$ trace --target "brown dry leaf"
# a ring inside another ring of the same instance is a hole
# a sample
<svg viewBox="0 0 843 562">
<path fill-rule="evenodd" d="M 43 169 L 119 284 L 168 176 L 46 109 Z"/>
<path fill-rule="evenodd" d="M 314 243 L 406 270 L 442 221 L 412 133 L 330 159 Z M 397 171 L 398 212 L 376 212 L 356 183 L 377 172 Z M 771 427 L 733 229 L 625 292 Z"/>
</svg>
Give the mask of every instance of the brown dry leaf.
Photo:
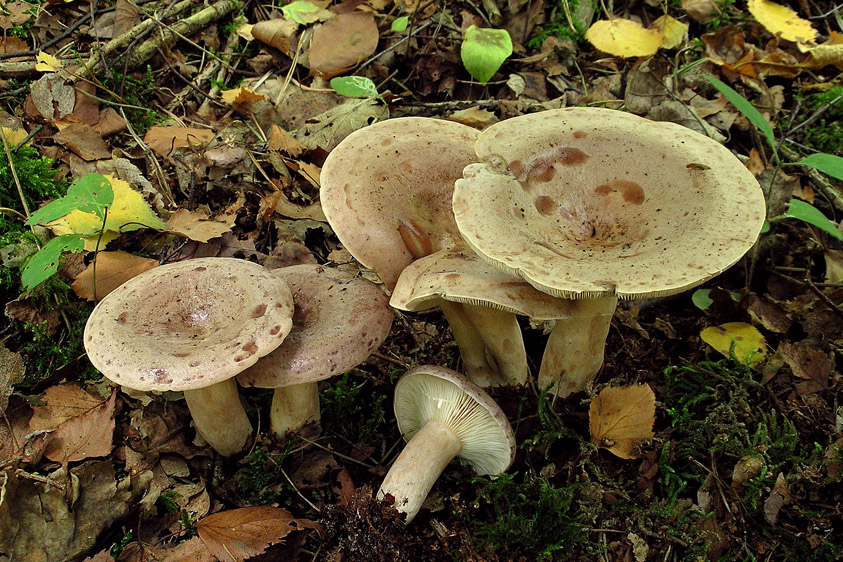
<svg viewBox="0 0 843 562">
<path fill-rule="evenodd" d="M 98 133 L 89 125 L 82 123 L 75 123 L 63 129 L 53 136 L 53 140 L 59 144 L 63 145 L 84 160 L 89 161 L 105 159 L 111 158 L 111 152 L 108 146 Z"/>
<path fill-rule="evenodd" d="M 843 279 L 843 251 L 837 250 L 826 249 L 824 255 L 826 267 L 825 282 L 828 283 L 840 283 Z"/>
<path fill-rule="evenodd" d="M 268 148 L 270 150 L 277 150 L 292 157 L 297 157 L 307 148 L 288 133 L 288 132 L 277 125 L 273 124 L 271 127 Z"/>
<path fill-rule="evenodd" d="M 236 105 L 246 103 L 253 101 L 264 100 L 268 99 L 265 95 L 259 94 L 248 88 L 244 87 L 240 87 L 232 90 L 227 90 L 221 91 L 221 98 L 227 103 L 231 105 Z"/>
<path fill-rule="evenodd" d="M 192 240 L 200 242 L 206 242 L 214 238 L 219 237 L 228 232 L 230 232 L 232 224 L 228 224 L 211 219 L 206 215 L 197 211 L 190 211 L 186 209 L 178 209 L 170 218 L 167 222 L 173 233 L 184 236 Z"/>
<path fill-rule="evenodd" d="M 320 148 L 330 151 L 349 134 L 363 127 L 378 121 L 389 119 L 389 108 L 373 99 L 360 100 L 352 99 L 309 119 L 297 129 L 295 138 L 310 149 Z"/>
<path fill-rule="evenodd" d="M 312 73 L 328 77 L 334 76 L 359 64 L 375 52 L 379 39 L 378 28 L 372 13 L 354 12 L 339 15 L 330 19 L 316 28 L 313 33 L 309 54 L 309 61 Z"/>
<path fill-rule="evenodd" d="M 0 413 L 5 411 L 8 404 L 8 399 L 12 392 L 12 387 L 23 380 L 25 373 L 25 367 L 23 359 L 19 353 L 10 351 L 4 346 L 0 344 Z"/>
<path fill-rule="evenodd" d="M 271 507 L 247 507 L 214 514 L 199 521 L 196 526 L 200 538 L 211 553 L 223 562 L 238 562 L 263 553 L 267 546 L 281 542 L 292 531 L 306 528 L 313 529 L 322 529 L 318 524 L 308 520 L 296 519 L 286 509 Z"/>
<path fill-rule="evenodd" d="M 771 525 L 776 525 L 779 512 L 782 506 L 790 502 L 791 494 L 783 473 L 779 472 L 775 484 L 770 494 L 764 503 L 764 516 L 767 523 Z"/>
<path fill-rule="evenodd" d="M 251 35 L 256 39 L 269 46 L 279 50 L 288 56 L 292 56 L 291 42 L 293 37 L 299 26 L 296 22 L 283 18 L 277 18 L 258 22 L 251 28 Z"/>
<path fill-rule="evenodd" d="M 143 543 L 134 542 L 129 544 L 116 560 L 120 562 L 218 562 L 217 558 L 212 555 L 202 541 L 197 536 L 187 541 L 182 542 L 174 546 L 170 545 L 158 547 Z"/>
<path fill-rule="evenodd" d="M 30 50 L 26 42 L 15 36 L 0 36 L 0 53 L 7 54 L 22 52 Z M 6 60 L 14 61 L 21 60 L 21 57 L 15 57 Z"/>
<path fill-rule="evenodd" d="M 328 222 L 321 207 L 321 203 L 315 203 L 306 206 L 302 206 L 289 201 L 283 193 L 279 191 L 270 195 L 270 201 L 274 201 L 273 211 L 282 216 L 294 219 L 308 219 L 323 222 Z"/>
<path fill-rule="evenodd" d="M 828 40 L 819 45 L 808 49 L 811 59 L 812 66 L 819 68 L 829 65 L 836 66 L 838 69 L 843 70 L 843 36 L 840 32 L 832 31 L 829 35 Z"/>
<path fill-rule="evenodd" d="M 96 254 L 96 295 L 94 295 L 94 263 L 89 264 L 85 270 L 78 275 L 71 286 L 76 294 L 81 298 L 91 301 L 99 301 L 116 288 L 133 277 L 148 270 L 158 266 L 158 261 L 153 259 L 141 257 L 121 251 L 107 251 Z"/>
<path fill-rule="evenodd" d="M 494 113 L 476 106 L 467 109 L 455 111 L 446 118 L 449 120 L 464 124 L 481 130 L 499 121 L 497 117 Z"/>
<path fill-rule="evenodd" d="M 8 14 L 0 14 L 0 29 L 7 30 L 17 25 L 27 22 L 31 16 L 30 12 L 35 6 L 29 3 L 21 1 L 13 1 L 3 5 L 4 9 Z M 29 50 L 27 46 L 20 50 Z"/>
<path fill-rule="evenodd" d="M 29 116 L 39 120 L 44 120 L 51 122 L 72 112 L 75 104 L 75 91 L 72 86 L 68 85 L 60 75 L 53 73 L 44 75 L 30 85 L 30 94 L 27 98 L 25 105 L 26 112 Z"/>
<path fill-rule="evenodd" d="M 116 393 L 112 392 L 109 398 L 104 398 L 90 394 L 74 383 L 66 383 L 48 388 L 40 397 L 46 405 L 33 407 L 34 414 L 30 422 L 31 430 L 53 430 L 45 454 L 50 459 L 62 463 L 81 460 L 91 457 L 106 456 L 111 452 L 113 435 L 115 427 L 114 413 Z"/>
<path fill-rule="evenodd" d="M 635 445 L 639 442 L 653 437 L 653 426 L 655 419 L 655 396 L 651 388 L 645 384 L 629 386 L 604 388 L 590 405 L 589 416 L 591 439 L 598 447 L 605 448 L 620 458 L 630 459 L 639 457 L 634 450 Z"/>
<path fill-rule="evenodd" d="M 191 146 L 197 147 L 206 143 L 213 139 L 214 135 L 213 131 L 206 129 L 175 127 L 169 127 L 156 126 L 150 128 L 147 132 L 144 138 L 144 142 L 158 155 L 163 157 L 171 156 L 176 149 Z"/>
<path fill-rule="evenodd" d="M 832 367 L 832 361 L 829 354 L 813 346 L 801 343 L 795 345 L 788 342 L 783 342 L 782 347 L 783 358 L 790 367 L 794 375 L 804 381 L 796 384 L 797 392 L 802 395 L 818 392 L 828 387 L 828 383 Z"/>
<path fill-rule="evenodd" d="M 115 4 L 115 18 L 113 32 L 114 36 L 116 37 L 133 28 L 136 24 L 140 22 L 140 11 L 136 4 L 127 0 L 117 0 Z"/>
</svg>

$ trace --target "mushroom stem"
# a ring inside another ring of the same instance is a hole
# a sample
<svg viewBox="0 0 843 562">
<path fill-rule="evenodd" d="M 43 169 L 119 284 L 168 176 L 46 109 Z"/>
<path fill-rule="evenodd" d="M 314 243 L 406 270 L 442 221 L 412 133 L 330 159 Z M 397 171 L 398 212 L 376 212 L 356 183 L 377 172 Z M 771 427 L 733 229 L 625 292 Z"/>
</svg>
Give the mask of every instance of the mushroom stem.
<svg viewBox="0 0 843 562">
<path fill-rule="evenodd" d="M 464 310 L 469 320 L 480 337 L 484 346 L 484 353 L 494 378 L 486 380 L 472 379 L 480 387 L 524 385 L 527 381 L 529 370 L 521 329 L 515 314 L 485 306 L 463 304 Z"/>
<path fill-rule="evenodd" d="M 485 382 L 496 379 L 494 367 L 487 360 L 483 338 L 477 330 L 471 320 L 465 305 L 457 302 L 451 302 L 442 300 L 439 305 L 450 327 L 460 352 L 465 372 L 468 378 L 480 386 L 485 386 Z"/>
<path fill-rule="evenodd" d="M 571 317 L 557 320 L 547 342 L 543 356 L 538 378 L 539 389 L 544 390 L 550 387 L 550 391 L 561 398 L 582 390 L 595 378 L 603 363 L 606 340 L 614 312 L 617 306 L 617 296 L 592 299 L 581 299 L 572 301 Z"/>
<path fill-rule="evenodd" d="M 230 379 L 202 388 L 184 391 L 184 397 L 193 420 L 196 430 L 211 447 L 223 456 L 231 456 L 243 451 L 252 433 L 252 427 L 241 402 L 235 378 Z"/>
<path fill-rule="evenodd" d="M 430 419 L 411 439 L 390 468 L 377 494 L 379 501 L 390 495 L 394 498 L 394 507 L 400 512 L 406 514 L 405 524 L 410 522 L 418 512 L 434 484 L 451 460 L 459 454 L 462 448 L 462 443 L 452 430 L 440 421 Z"/>
<path fill-rule="evenodd" d="M 275 435 L 281 439 L 285 439 L 288 432 L 300 430 L 308 424 L 313 423 L 318 424 L 320 420 L 320 413 L 318 383 L 313 382 L 276 388 L 274 392 L 270 415 L 270 426 Z"/>
</svg>

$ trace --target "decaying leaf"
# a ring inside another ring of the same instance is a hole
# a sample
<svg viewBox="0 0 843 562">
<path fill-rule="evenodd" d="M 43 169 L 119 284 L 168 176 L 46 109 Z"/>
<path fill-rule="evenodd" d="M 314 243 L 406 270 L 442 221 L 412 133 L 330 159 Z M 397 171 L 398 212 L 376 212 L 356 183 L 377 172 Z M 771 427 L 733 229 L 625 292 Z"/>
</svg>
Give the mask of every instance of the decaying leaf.
<svg viewBox="0 0 843 562">
<path fill-rule="evenodd" d="M 780 509 L 786 504 L 790 502 L 791 496 L 790 491 L 783 473 L 780 472 L 777 477 L 773 488 L 768 497 L 764 503 L 764 516 L 767 523 L 771 525 L 775 525 L 777 521 Z"/>
<path fill-rule="evenodd" d="M 303 529 L 321 529 L 318 524 L 308 520 L 294 518 L 286 509 L 272 507 L 248 507 L 213 514 L 199 521 L 196 527 L 200 538 L 211 553 L 223 562 L 238 562 L 263 553 L 267 546 L 281 542 L 292 531 Z"/>
<path fill-rule="evenodd" d="M 163 157 L 172 156 L 176 149 L 189 146 L 200 147 L 215 137 L 212 130 L 205 129 L 178 127 L 166 127 L 156 126 L 150 128 L 144 137 L 144 142 L 158 155 Z"/>
<path fill-rule="evenodd" d="M 57 72 L 61 67 L 61 63 L 57 58 L 47 53 L 41 52 L 36 55 L 36 61 L 35 70 L 42 72 Z"/>
<path fill-rule="evenodd" d="M 99 301 L 114 289 L 133 277 L 158 265 L 158 260 L 138 256 L 121 251 L 98 252 L 94 260 L 83 272 L 78 275 L 71 286 L 78 297 L 92 301 Z M 96 273 L 96 294 L 94 294 L 94 273 Z"/>
<path fill-rule="evenodd" d="M 296 131 L 295 138 L 308 148 L 313 149 L 318 147 L 330 151 L 347 136 L 356 130 L 372 123 L 389 118 L 389 108 L 373 99 L 351 99 L 310 119 Z"/>
<path fill-rule="evenodd" d="M 258 22 L 251 28 L 251 33 L 254 38 L 269 46 L 279 50 L 288 56 L 292 56 L 291 42 L 295 33 L 299 26 L 296 22 L 283 18 L 277 18 Z"/>
<path fill-rule="evenodd" d="M 589 409 L 589 419 L 591 439 L 598 447 L 605 448 L 620 458 L 628 459 L 637 458 L 635 446 L 642 441 L 653 437 L 653 426 L 655 419 L 655 396 L 651 388 L 645 384 L 628 386 L 604 388 L 592 402 Z"/>
<path fill-rule="evenodd" d="M 93 395 L 72 383 L 66 383 L 49 388 L 41 397 L 45 405 L 33 407 L 34 414 L 30 421 L 30 427 L 33 431 L 40 430 L 52 430 L 45 456 L 50 459 L 61 463 L 82 460 L 92 457 L 105 456 L 111 452 L 113 435 L 115 427 L 114 412 L 116 393 L 112 392 L 108 399 Z"/>
<path fill-rule="evenodd" d="M 4 412 L 8 403 L 8 399 L 12 392 L 12 387 L 23 380 L 25 372 L 25 368 L 23 359 L 20 354 L 9 350 L 4 346 L 0 344 L 0 412 Z"/>
<path fill-rule="evenodd" d="M 173 233 L 184 236 L 192 240 L 200 242 L 205 242 L 231 231 L 232 224 L 221 222 L 211 219 L 206 215 L 197 211 L 190 211 L 186 209 L 179 209 L 169 218 L 167 223 Z"/>
<path fill-rule="evenodd" d="M 748 0 L 748 11 L 771 33 L 775 35 L 780 35 L 784 40 L 801 43 L 808 43 L 816 40 L 817 32 L 812 26 L 810 22 L 801 18 L 791 8 L 766 0 Z"/>
<path fill-rule="evenodd" d="M 766 342 L 762 334 L 752 325 L 742 322 L 734 322 L 706 328 L 700 334 L 701 339 L 726 357 L 731 357 L 733 352 L 736 359 L 740 362 L 746 364 L 754 364 L 764 359 L 766 355 Z"/>
<path fill-rule="evenodd" d="M 378 29 L 372 13 L 352 12 L 335 16 L 317 27 L 313 33 L 309 54 L 311 72 L 328 77 L 334 76 L 361 63 L 375 52 L 379 38 Z"/>
<path fill-rule="evenodd" d="M 233 105 L 241 104 L 253 101 L 269 99 L 265 95 L 256 93 L 252 89 L 244 87 L 234 89 L 221 91 L 221 98 L 227 103 Z"/>
<path fill-rule="evenodd" d="M 790 367 L 794 375 L 803 381 L 796 384 L 797 392 L 801 395 L 810 394 L 827 388 L 832 369 L 832 360 L 829 354 L 813 346 L 801 343 L 795 344 L 788 342 L 783 342 L 781 348 L 784 360 Z"/>
</svg>

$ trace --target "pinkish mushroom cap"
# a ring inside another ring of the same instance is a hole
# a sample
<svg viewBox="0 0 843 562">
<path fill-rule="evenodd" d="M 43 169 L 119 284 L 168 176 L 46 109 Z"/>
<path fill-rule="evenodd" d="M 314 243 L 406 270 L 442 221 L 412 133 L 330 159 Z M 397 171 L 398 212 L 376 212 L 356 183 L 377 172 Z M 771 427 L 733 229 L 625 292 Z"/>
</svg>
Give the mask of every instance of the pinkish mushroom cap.
<svg viewBox="0 0 843 562">
<path fill-rule="evenodd" d="M 293 300 L 285 282 L 260 265 L 234 258 L 201 258 L 160 266 L 136 276 L 109 293 L 94 309 L 85 327 L 84 342 L 91 363 L 112 381 L 136 390 L 189 390 L 203 388 L 233 377 L 279 346 L 292 327 Z"/>
<path fill-rule="evenodd" d="M 291 289 L 295 306 L 292 329 L 283 344 L 237 377 L 240 385 L 264 388 L 274 388 L 315 382 L 342 373 L 364 361 L 387 338 L 394 315 L 385 293 L 377 286 L 361 278 L 321 265 L 303 264 L 273 270 L 273 274 L 287 283 Z"/>
<path fill-rule="evenodd" d="M 459 239 L 451 208 L 454 181 L 461 177 L 463 168 L 469 163 L 477 161 L 474 152 L 474 143 L 478 133 L 475 129 L 458 123 L 430 118 L 408 117 L 380 122 L 352 133 L 331 151 L 322 170 L 320 196 L 323 210 L 332 228 L 347 250 L 361 263 L 377 272 L 388 288 L 394 287 L 401 272 L 414 259 L 454 245 Z"/>
<path fill-rule="evenodd" d="M 753 175 L 722 145 L 687 128 L 672 123 L 656 122 L 618 111 L 596 108 L 567 108 L 521 116 L 492 125 L 481 134 L 475 147 L 482 164 L 470 164 L 456 184 L 453 205 L 456 221 L 464 240 L 483 258 L 552 295 L 569 298 L 608 296 L 639 298 L 673 294 L 698 285 L 734 264 L 753 246 L 761 230 L 766 211 L 763 193 Z"/>
</svg>

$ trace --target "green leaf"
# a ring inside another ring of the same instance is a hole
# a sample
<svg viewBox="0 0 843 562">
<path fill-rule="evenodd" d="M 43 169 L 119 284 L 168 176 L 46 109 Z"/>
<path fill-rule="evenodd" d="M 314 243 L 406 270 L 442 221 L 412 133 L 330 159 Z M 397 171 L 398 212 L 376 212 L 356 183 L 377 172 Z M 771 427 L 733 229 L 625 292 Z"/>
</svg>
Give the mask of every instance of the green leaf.
<svg viewBox="0 0 843 562">
<path fill-rule="evenodd" d="M 711 289 L 699 289 L 694 291 L 691 298 L 694 305 L 702 311 L 706 311 L 712 305 L 714 301 L 710 297 Z"/>
<path fill-rule="evenodd" d="M 511 38 L 506 30 L 482 28 L 472 25 L 466 30 L 465 37 L 461 47 L 461 58 L 464 66 L 471 76 L 482 83 L 488 82 L 507 58 L 511 55 L 513 50 Z"/>
<path fill-rule="evenodd" d="M 53 238 L 31 257 L 21 274 L 22 284 L 26 290 L 30 290 L 38 285 L 56 273 L 61 254 L 66 251 L 76 252 L 82 250 L 84 246 L 83 236 L 76 234 L 70 234 Z"/>
<path fill-rule="evenodd" d="M 815 168 L 819 171 L 829 176 L 839 180 L 843 180 L 843 158 L 838 156 L 825 153 L 815 153 L 794 164 L 801 165 L 810 166 Z"/>
<path fill-rule="evenodd" d="M 87 174 L 71 185 L 66 195 L 49 203 L 32 214 L 25 224 L 29 226 L 48 223 L 64 216 L 75 210 L 90 213 L 95 213 L 98 217 L 103 218 L 105 209 L 113 203 L 114 194 L 110 183 L 107 178 L 99 174 Z"/>
<path fill-rule="evenodd" d="M 344 77 L 336 77 L 330 80 L 331 87 L 339 94 L 346 97 L 361 98 L 380 97 L 375 84 L 371 79 L 360 76 L 346 76 Z"/>
<path fill-rule="evenodd" d="M 409 20 L 409 16 L 404 16 L 397 18 L 392 22 L 391 27 L 392 32 L 399 33 L 403 32 L 407 28 Z"/>
<path fill-rule="evenodd" d="M 716 78 L 706 74 L 706 79 L 730 101 L 735 107 L 741 113 L 754 125 L 760 130 L 767 140 L 774 152 L 776 152 L 776 146 L 774 133 L 771 125 L 751 103 L 733 89 Z"/>
<path fill-rule="evenodd" d="M 314 21 L 313 17 L 308 17 L 320 11 L 319 7 L 305 0 L 297 0 L 281 8 L 284 18 L 291 20 L 299 24 L 306 25 Z"/>
<path fill-rule="evenodd" d="M 843 240 L 843 236 L 835 224 L 831 221 L 820 211 L 811 205 L 803 201 L 796 199 L 792 199 L 786 212 L 780 218 L 792 218 L 797 219 L 812 225 L 826 232 L 839 240 Z"/>
</svg>

